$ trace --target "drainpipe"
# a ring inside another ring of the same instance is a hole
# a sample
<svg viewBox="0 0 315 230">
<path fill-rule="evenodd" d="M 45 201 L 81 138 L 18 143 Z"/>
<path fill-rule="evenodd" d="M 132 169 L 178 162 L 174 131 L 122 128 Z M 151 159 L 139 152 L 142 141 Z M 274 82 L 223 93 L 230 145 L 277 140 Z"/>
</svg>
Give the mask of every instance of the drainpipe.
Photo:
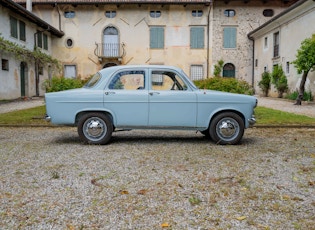
<svg viewBox="0 0 315 230">
<path fill-rule="evenodd" d="M 38 98 L 39 94 L 39 70 L 37 61 L 35 59 L 35 81 L 36 95 Z M 37 34 L 40 32 L 36 32 L 35 34 L 34 32 L 34 50 L 38 49 L 37 48 Z"/>
<path fill-rule="evenodd" d="M 54 6 L 58 9 L 57 10 L 59 17 L 59 30 L 62 31 L 61 28 L 61 14 L 59 8 L 59 7 L 56 2 Z"/>
<path fill-rule="evenodd" d="M 209 36 L 210 30 L 210 14 L 212 6 L 212 1 L 214 0 L 211 0 L 208 13 L 207 18 L 207 61 L 206 68 L 207 74 L 206 78 L 209 78 L 209 67 L 210 51 L 210 34 Z"/>
<path fill-rule="evenodd" d="M 255 41 L 253 37 L 248 36 L 248 38 L 252 41 L 253 45 L 252 52 L 252 86 L 254 89 L 254 76 L 255 60 Z"/>
</svg>

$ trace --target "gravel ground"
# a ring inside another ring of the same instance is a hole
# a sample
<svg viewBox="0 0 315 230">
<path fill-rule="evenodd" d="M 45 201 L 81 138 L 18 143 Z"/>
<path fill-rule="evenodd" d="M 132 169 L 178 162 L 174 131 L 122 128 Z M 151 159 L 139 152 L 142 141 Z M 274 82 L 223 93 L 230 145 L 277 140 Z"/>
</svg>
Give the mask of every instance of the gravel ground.
<svg viewBox="0 0 315 230">
<path fill-rule="evenodd" d="M 105 146 L 82 145 L 80 142 L 75 128 L 10 128 L 0 127 L 0 229 L 228 229 L 315 229 L 315 129 L 247 129 L 241 144 L 236 146 L 219 146 L 205 139 L 202 135 L 184 131 L 135 131 L 114 133 L 111 143 Z"/>
</svg>

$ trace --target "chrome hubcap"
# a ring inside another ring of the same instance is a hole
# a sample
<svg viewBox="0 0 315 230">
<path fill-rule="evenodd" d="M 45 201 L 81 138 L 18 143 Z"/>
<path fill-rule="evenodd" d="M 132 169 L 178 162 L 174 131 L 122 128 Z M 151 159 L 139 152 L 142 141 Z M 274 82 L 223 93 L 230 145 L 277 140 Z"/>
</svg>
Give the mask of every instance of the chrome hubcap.
<svg viewBox="0 0 315 230">
<path fill-rule="evenodd" d="M 222 139 L 227 140 L 233 139 L 239 133 L 240 129 L 239 125 L 238 124 L 234 119 L 228 118 L 224 118 L 218 123 L 217 128 L 217 133 Z"/>
<path fill-rule="evenodd" d="M 84 128 L 83 131 L 85 136 L 91 140 L 95 141 L 96 140 L 102 139 L 102 137 L 104 137 L 107 131 L 107 129 L 106 125 L 103 120 L 100 119 L 96 117 L 92 117 L 92 118 L 87 119 L 84 124 Z"/>
</svg>

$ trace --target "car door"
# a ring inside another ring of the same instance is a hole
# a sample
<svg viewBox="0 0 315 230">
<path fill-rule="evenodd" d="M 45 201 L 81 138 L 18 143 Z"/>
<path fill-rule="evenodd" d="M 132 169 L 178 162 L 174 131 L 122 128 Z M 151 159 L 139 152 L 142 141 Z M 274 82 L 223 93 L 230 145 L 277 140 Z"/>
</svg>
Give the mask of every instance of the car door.
<svg viewBox="0 0 315 230">
<path fill-rule="evenodd" d="M 146 71 L 141 69 L 137 70 L 132 69 L 130 70 L 124 70 L 116 72 L 112 77 L 106 87 L 104 94 L 104 107 L 111 112 L 114 118 L 114 125 L 117 127 L 137 127 L 141 126 L 146 127 L 148 124 L 148 90 L 146 84 Z"/>
<path fill-rule="evenodd" d="M 185 82 L 183 77 L 176 72 L 171 70 L 156 70 L 152 69 L 150 72 L 150 76 L 149 105 L 149 126 L 156 127 L 196 127 L 197 105 L 197 98 L 195 92 L 190 89 Z"/>
</svg>

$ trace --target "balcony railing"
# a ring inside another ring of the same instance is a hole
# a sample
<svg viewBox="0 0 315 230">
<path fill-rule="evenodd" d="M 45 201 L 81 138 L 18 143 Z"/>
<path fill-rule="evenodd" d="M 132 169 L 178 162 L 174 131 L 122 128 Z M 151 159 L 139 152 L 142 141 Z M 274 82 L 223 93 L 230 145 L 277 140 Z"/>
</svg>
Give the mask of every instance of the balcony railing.
<svg viewBox="0 0 315 230">
<path fill-rule="evenodd" d="M 100 58 L 121 58 L 126 55 L 125 54 L 124 43 L 96 43 L 96 48 L 94 52 L 96 56 L 97 56 Z"/>
</svg>

